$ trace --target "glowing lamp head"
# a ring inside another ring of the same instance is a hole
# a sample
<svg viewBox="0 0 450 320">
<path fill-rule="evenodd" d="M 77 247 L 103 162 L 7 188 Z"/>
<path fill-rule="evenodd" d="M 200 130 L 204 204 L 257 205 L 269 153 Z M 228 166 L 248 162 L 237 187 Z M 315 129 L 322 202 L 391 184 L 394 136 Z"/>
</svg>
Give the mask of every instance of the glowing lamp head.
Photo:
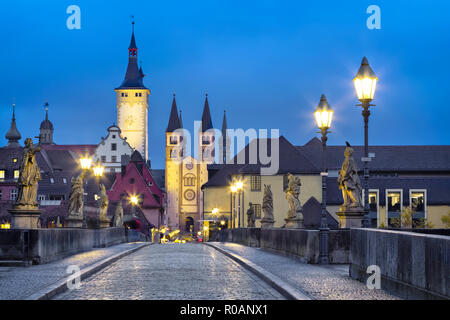
<svg viewBox="0 0 450 320">
<path fill-rule="evenodd" d="M 225 221 L 223 220 L 219 222 L 221 223 L 220 224 L 223 226 L 225 225 Z"/>
<path fill-rule="evenodd" d="M 81 167 L 83 170 L 87 170 L 91 167 L 92 161 L 92 159 L 88 157 L 84 157 L 80 159 L 80 163 Z"/>
<path fill-rule="evenodd" d="M 214 214 L 218 214 L 219 213 L 219 209 L 217 208 L 213 208 L 212 213 Z"/>
<path fill-rule="evenodd" d="M 377 78 L 375 74 L 369 65 L 368 61 L 365 56 L 362 61 L 361 65 L 356 76 L 353 80 L 355 88 L 358 98 L 361 102 L 369 102 L 373 100 L 377 82 Z"/>
<path fill-rule="evenodd" d="M 208 231 L 208 226 L 204 226 L 203 229 L 204 231 Z"/>
<path fill-rule="evenodd" d="M 236 185 L 237 190 L 242 190 L 243 188 L 243 182 L 241 181 L 237 181 L 235 185 Z"/>
<path fill-rule="evenodd" d="M 231 185 L 230 188 L 231 192 L 233 193 L 237 192 L 237 188 L 236 185 Z"/>
<path fill-rule="evenodd" d="M 130 197 L 130 201 L 132 205 L 137 205 L 138 203 L 138 197 L 134 195 Z"/>
<path fill-rule="evenodd" d="M 326 98 L 324 94 L 322 94 L 320 101 L 314 113 L 316 121 L 318 128 L 322 130 L 326 129 L 330 129 L 332 120 L 333 114 L 333 110 L 330 108 Z"/>
<path fill-rule="evenodd" d="M 98 161 L 97 164 L 93 167 L 94 175 L 95 176 L 97 177 L 101 177 L 103 174 L 104 168 Z"/>
</svg>

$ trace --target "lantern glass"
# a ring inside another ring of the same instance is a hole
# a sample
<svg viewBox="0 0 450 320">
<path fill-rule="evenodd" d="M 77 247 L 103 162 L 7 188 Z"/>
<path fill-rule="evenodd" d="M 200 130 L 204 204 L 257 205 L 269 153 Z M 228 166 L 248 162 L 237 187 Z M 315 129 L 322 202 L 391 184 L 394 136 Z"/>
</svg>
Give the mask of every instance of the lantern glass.
<svg viewBox="0 0 450 320">
<path fill-rule="evenodd" d="M 80 164 L 82 169 L 85 170 L 89 169 L 91 167 L 92 159 L 88 157 L 84 157 L 86 158 L 81 158 L 80 160 Z"/>
<path fill-rule="evenodd" d="M 374 97 L 377 82 L 377 78 L 366 77 L 362 78 L 356 77 L 353 80 L 358 99 L 361 101 L 372 101 Z"/>
<path fill-rule="evenodd" d="M 104 167 L 98 164 L 93 168 L 94 174 L 94 176 L 99 177 L 101 177 L 103 175 Z"/>
<path fill-rule="evenodd" d="M 331 125 L 333 114 L 333 110 L 329 109 L 317 109 L 314 114 L 315 114 L 316 122 L 319 129 L 328 129 L 332 126 Z"/>
</svg>

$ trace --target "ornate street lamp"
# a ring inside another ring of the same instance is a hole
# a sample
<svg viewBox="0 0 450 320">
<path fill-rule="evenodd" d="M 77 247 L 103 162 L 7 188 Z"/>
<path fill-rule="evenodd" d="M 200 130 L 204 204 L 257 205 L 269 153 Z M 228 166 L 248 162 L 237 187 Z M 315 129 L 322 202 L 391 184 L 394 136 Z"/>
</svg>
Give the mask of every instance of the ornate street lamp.
<svg viewBox="0 0 450 320">
<path fill-rule="evenodd" d="M 364 156 L 362 159 L 364 166 L 364 218 L 362 222 L 362 227 L 369 227 L 369 221 L 368 217 L 369 209 L 369 190 L 368 183 L 369 175 L 368 162 L 371 160 L 368 155 L 368 122 L 370 114 L 369 107 L 375 105 L 370 103 L 374 97 L 377 81 L 378 80 L 375 74 L 369 65 L 367 58 L 364 56 L 360 67 L 356 76 L 353 80 L 358 99 L 362 103 L 357 105 L 363 107 L 362 113 L 364 120 L 364 134 L 365 138 L 364 143 Z"/>
<path fill-rule="evenodd" d="M 87 228 L 86 216 L 86 212 L 87 200 L 86 194 L 87 196 L 87 181 L 85 177 L 87 173 L 88 173 L 92 163 L 92 159 L 91 158 L 86 156 L 86 157 L 80 159 L 80 165 L 82 169 L 82 173 L 81 178 L 82 176 L 84 186 L 83 199 L 84 199 L 83 214 L 82 228 Z"/>
<path fill-rule="evenodd" d="M 314 113 L 316 120 L 316 122 L 321 134 L 322 148 L 322 170 L 321 174 L 322 180 L 322 200 L 321 221 L 319 231 L 319 264 L 329 264 L 328 253 L 328 237 L 329 229 L 327 221 L 326 208 L 326 203 L 327 191 L 326 180 L 328 175 L 326 165 L 326 146 L 328 129 L 330 129 L 333 115 L 333 111 L 330 107 L 324 94 L 322 94 L 319 104 Z"/>
</svg>

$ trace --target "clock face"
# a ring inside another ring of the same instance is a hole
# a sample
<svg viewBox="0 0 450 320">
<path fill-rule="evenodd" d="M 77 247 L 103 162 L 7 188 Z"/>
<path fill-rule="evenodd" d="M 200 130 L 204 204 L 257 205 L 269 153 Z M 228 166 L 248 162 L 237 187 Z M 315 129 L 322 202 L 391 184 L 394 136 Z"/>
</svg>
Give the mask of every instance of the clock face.
<svg viewBox="0 0 450 320">
<path fill-rule="evenodd" d="M 191 190 L 193 189 L 189 189 L 184 192 L 184 198 L 189 201 L 191 201 L 195 199 L 195 191 Z"/>
<path fill-rule="evenodd" d="M 189 170 L 191 170 L 193 168 L 193 164 L 190 162 L 186 164 L 186 168 Z"/>
<path fill-rule="evenodd" d="M 136 120 L 134 116 L 130 115 L 125 119 L 125 126 L 128 128 L 134 127 L 133 126 L 136 122 Z"/>
</svg>

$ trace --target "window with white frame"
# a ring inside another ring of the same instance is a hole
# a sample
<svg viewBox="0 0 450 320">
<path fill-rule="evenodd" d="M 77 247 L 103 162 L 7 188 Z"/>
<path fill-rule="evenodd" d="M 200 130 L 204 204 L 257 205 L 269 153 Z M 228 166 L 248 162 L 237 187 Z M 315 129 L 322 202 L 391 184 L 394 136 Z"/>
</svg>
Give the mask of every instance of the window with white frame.
<svg viewBox="0 0 450 320">
<path fill-rule="evenodd" d="M 426 189 L 409 189 L 410 202 L 410 206 L 412 211 L 412 228 L 422 227 L 427 217 L 426 212 Z"/>
<path fill-rule="evenodd" d="M 10 194 L 10 200 L 15 201 L 17 199 L 18 191 L 17 189 L 11 189 Z"/>
<path fill-rule="evenodd" d="M 372 228 L 376 228 L 378 227 L 380 223 L 379 218 L 379 190 L 377 189 L 369 189 L 369 219 L 370 227 Z M 365 200 L 364 194 L 365 196 L 365 190 L 362 190 L 362 194 L 363 204 Z"/>
<path fill-rule="evenodd" d="M 387 189 L 386 192 L 386 203 L 387 217 L 388 227 L 399 228 L 401 227 L 401 223 L 402 201 L 402 189 Z"/>
</svg>

